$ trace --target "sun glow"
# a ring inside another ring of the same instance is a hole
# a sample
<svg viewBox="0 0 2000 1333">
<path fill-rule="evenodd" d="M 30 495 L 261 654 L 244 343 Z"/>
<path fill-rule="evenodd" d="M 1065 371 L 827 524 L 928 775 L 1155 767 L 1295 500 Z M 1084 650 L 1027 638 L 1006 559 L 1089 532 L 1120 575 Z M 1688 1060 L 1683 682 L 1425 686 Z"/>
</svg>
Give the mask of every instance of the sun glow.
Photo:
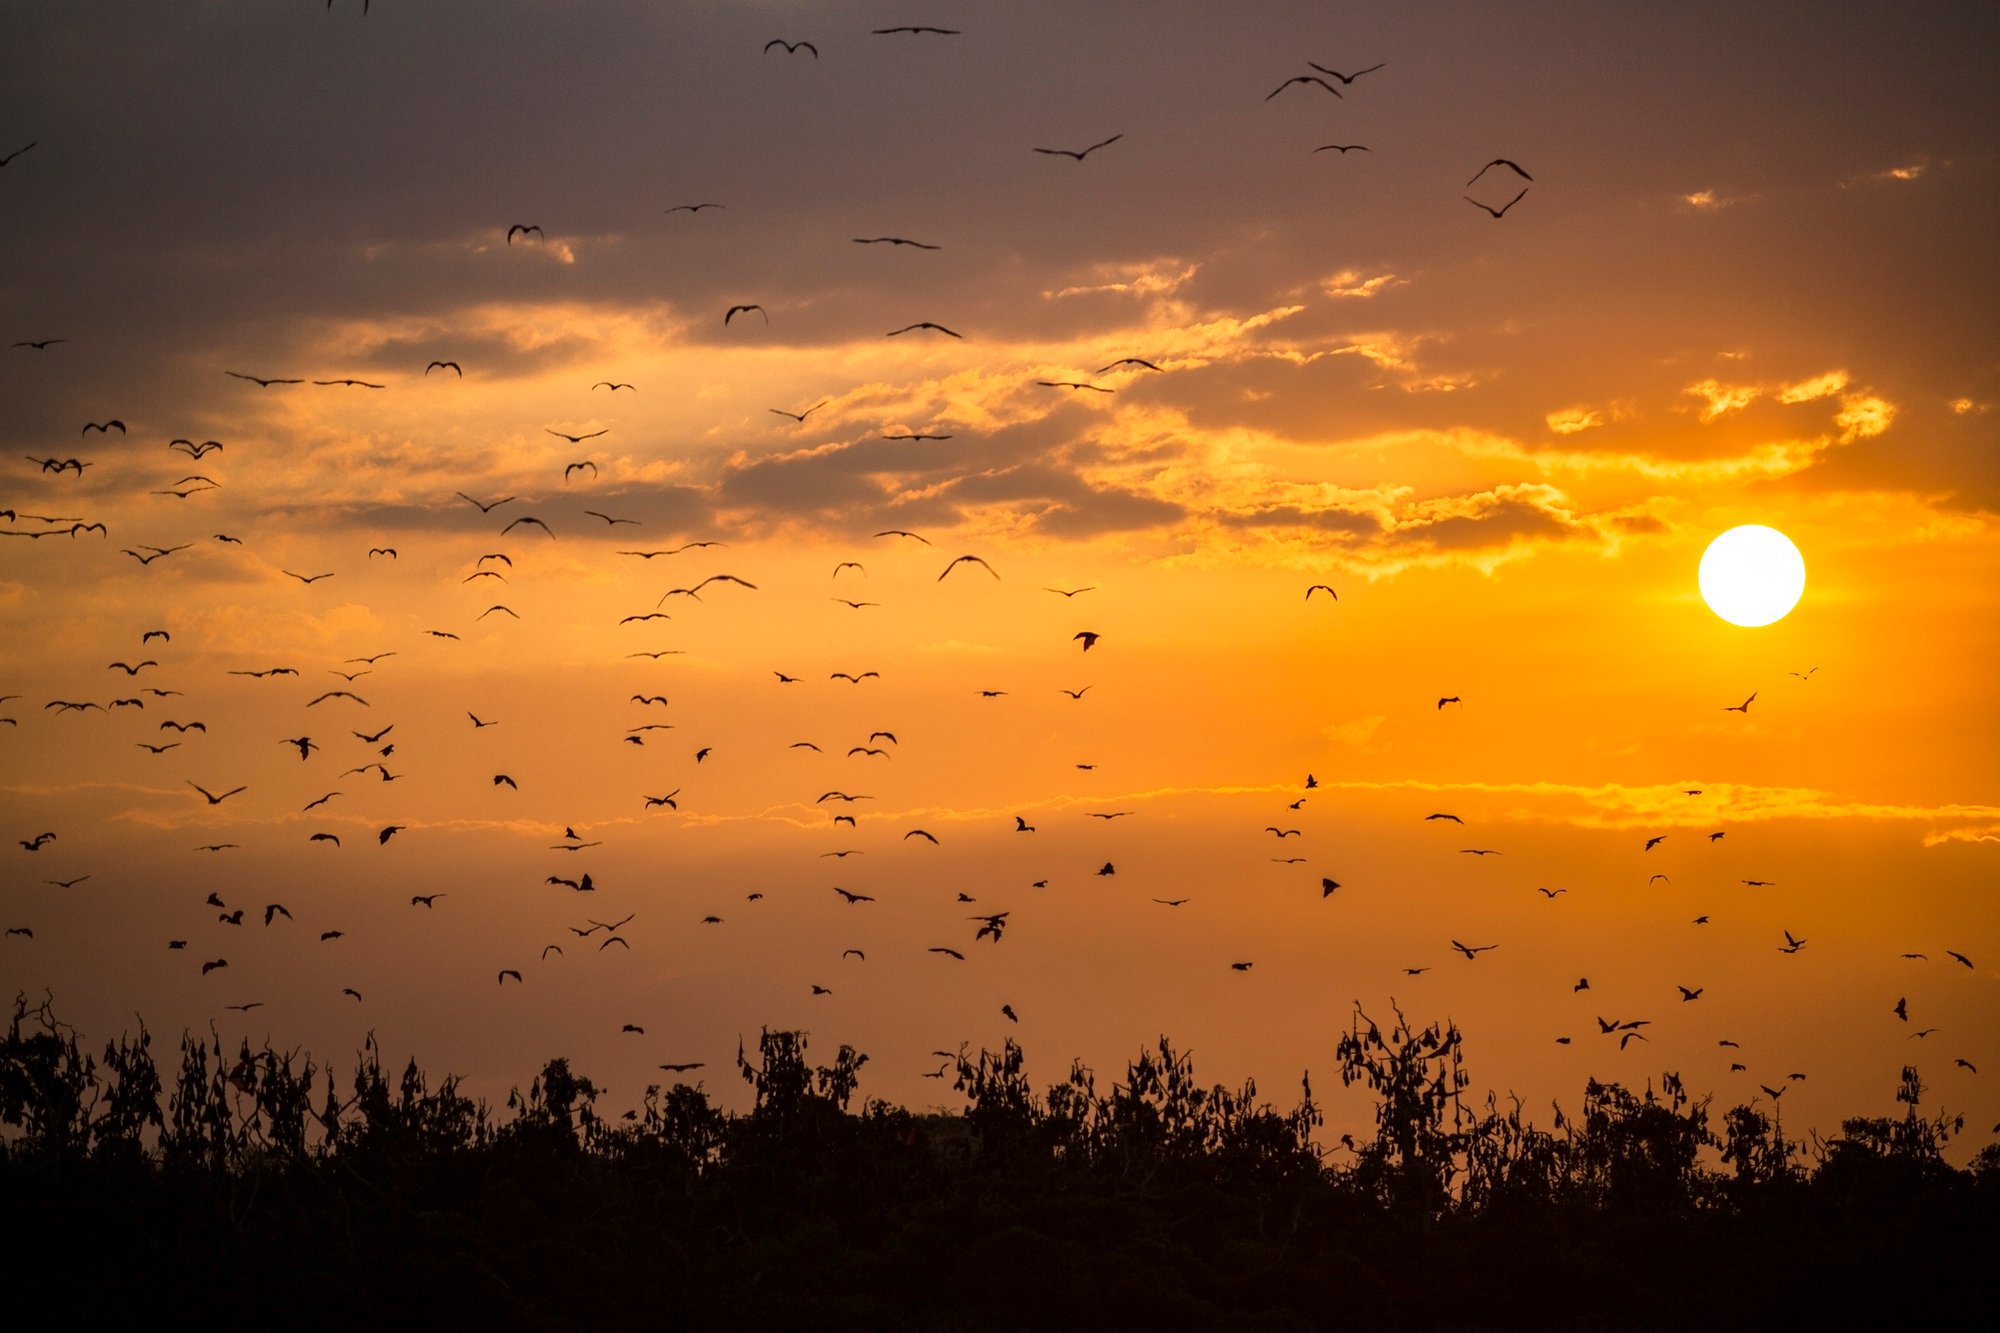
<svg viewBox="0 0 2000 1333">
<path fill-rule="evenodd" d="M 1805 587 L 1805 565 L 1799 549 L 1781 532 L 1763 525 L 1742 525 L 1721 533 L 1706 548 L 1697 573 L 1702 599 L 1720 618 L 1743 627 L 1761 627 L 1785 617 L 1799 601 Z"/>
</svg>

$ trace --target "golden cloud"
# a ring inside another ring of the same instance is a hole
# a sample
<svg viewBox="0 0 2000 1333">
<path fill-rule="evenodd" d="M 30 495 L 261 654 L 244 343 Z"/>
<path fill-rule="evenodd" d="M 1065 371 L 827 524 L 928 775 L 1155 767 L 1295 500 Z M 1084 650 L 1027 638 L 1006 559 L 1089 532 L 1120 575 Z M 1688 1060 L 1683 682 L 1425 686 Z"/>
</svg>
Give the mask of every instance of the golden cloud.
<svg viewBox="0 0 2000 1333">
<path fill-rule="evenodd" d="M 1700 414 L 1700 420 L 1706 424 L 1731 411 L 1745 407 L 1759 396 L 1759 387 L 1747 385 L 1725 385 L 1712 377 L 1683 389 L 1685 394 L 1701 398 L 1705 404 Z"/>
<path fill-rule="evenodd" d="M 1406 284 L 1408 280 L 1387 272 L 1367 277 L 1355 269 L 1344 269 L 1321 281 L 1321 290 L 1328 296 L 1340 299 L 1369 299 L 1389 288 Z"/>
<path fill-rule="evenodd" d="M 1839 443 L 1847 444 L 1859 439 L 1872 438 L 1885 432 L 1893 422 L 1897 412 L 1895 405 L 1880 397 L 1866 394 L 1843 395 L 1841 410 L 1836 414 L 1835 422 L 1841 429 Z"/>
<path fill-rule="evenodd" d="M 1804 402 L 1838 393 L 1846 387 L 1849 381 L 1847 372 L 1840 370 L 1832 370 L 1812 378 L 1780 388 L 1776 396 L 1778 401 L 1787 404 Z"/>
</svg>

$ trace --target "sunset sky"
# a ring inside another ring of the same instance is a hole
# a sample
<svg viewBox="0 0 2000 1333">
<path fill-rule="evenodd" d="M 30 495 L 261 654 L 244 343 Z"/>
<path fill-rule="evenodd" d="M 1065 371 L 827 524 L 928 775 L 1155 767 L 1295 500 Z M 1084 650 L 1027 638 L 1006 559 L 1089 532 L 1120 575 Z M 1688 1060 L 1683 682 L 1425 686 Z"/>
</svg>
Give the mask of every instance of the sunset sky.
<svg viewBox="0 0 2000 1333">
<path fill-rule="evenodd" d="M 862 1096 L 958 1107 L 930 1052 L 1020 1040 L 1041 1086 L 1082 1058 L 1107 1083 L 1164 1032 L 1199 1074 L 1290 1106 L 1308 1069 L 1335 1136 L 1373 1123 L 1332 1057 L 1354 1007 L 1460 1023 L 1474 1088 L 1574 1110 L 1589 1076 L 1638 1088 L 1670 1069 L 1725 1108 L 1781 1086 L 1788 1135 L 1888 1113 L 1905 1062 L 1929 1085 L 1923 1110 L 1967 1113 L 1961 1161 L 2000 1117 L 2000 704 L 2000 264 L 1993 6 L 1468 4 L 619 3 L 615 1 L 99 2 L 0 13 L 0 515 L 0 926 L 0 995 L 43 996 L 93 1043 L 145 1024 L 307 1050 L 345 1073 L 364 1036 L 495 1101 L 563 1054 L 626 1110 L 670 1061 L 741 1107 L 733 1053 L 769 1025 L 868 1053 Z M 1798 609 L 1760 630 L 1727 625 L 1701 602 L 1695 568 L 1711 538 L 1752 522 L 1788 533 L 1809 571 Z M 1622 1049 L 1598 1020 L 1649 1022 Z"/>
</svg>

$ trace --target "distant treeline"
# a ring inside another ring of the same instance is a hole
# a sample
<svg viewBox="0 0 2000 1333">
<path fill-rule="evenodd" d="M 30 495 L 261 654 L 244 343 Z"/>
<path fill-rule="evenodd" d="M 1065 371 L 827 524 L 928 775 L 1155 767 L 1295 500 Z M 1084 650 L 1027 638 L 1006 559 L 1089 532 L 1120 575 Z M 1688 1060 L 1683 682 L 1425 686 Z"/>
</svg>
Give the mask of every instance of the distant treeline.
<svg viewBox="0 0 2000 1333">
<path fill-rule="evenodd" d="M 768 1030 L 736 1066 L 756 1095 L 750 1112 L 728 1114 L 689 1084 L 648 1087 L 642 1108 L 606 1119 L 591 1081 L 556 1058 L 499 1113 L 410 1066 L 390 1077 L 371 1037 L 346 1092 L 308 1057 L 182 1035 L 178 1068 L 163 1076 L 144 1028 L 90 1055 L 48 1008 L 21 1000 L 0 1048 L 0 1265 L 17 1311 L 31 1301 L 86 1326 L 177 1310 L 210 1326 L 403 1326 L 602 1329 L 633 1325 L 814 1329 L 1717 1329 L 1817 1320 L 1839 1327 L 1945 1328 L 1993 1319 L 2000 1150 L 1990 1145 L 1963 1171 L 1941 1155 L 1960 1123 L 1922 1115 L 1917 1070 L 1902 1071 L 1902 1118 L 1849 1118 L 1838 1137 L 1795 1145 L 1763 1110 L 1738 1105 L 1718 1120 L 1670 1074 L 1642 1094 L 1590 1081 L 1580 1113 L 1536 1129 L 1515 1105 L 1468 1105 L 1458 1029 L 1355 1017 L 1336 1049 L 1342 1079 L 1377 1096 L 1375 1136 L 1322 1151 L 1311 1086 L 1288 1114 L 1258 1102 L 1255 1086 L 1204 1088 L 1164 1037 L 1105 1091 L 1083 1065 L 1042 1094 L 1029 1085 L 1018 1045 L 952 1059 L 962 1115 L 918 1114 L 875 1100 L 850 1110 L 865 1057 L 842 1045 L 829 1065 L 810 1064 L 804 1033 Z"/>
</svg>

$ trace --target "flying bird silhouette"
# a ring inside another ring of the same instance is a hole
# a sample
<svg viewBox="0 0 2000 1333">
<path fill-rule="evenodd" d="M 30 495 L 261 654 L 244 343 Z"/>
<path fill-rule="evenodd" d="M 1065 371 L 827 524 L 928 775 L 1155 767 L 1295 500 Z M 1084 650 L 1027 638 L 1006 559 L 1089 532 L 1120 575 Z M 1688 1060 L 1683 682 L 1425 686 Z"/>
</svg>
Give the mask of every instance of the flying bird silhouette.
<svg viewBox="0 0 2000 1333">
<path fill-rule="evenodd" d="M 937 577 L 937 581 L 941 581 L 954 569 L 961 564 L 976 564 L 983 568 L 997 580 L 1000 577 L 984 559 L 975 555 L 961 555 L 950 562 Z"/>
<path fill-rule="evenodd" d="M 1070 157 L 1080 162 L 1090 154 L 1123 138 L 1123 136 L 1122 132 L 1081 150 L 1071 150 L 1040 148 L 1031 149 L 1034 153 Z"/>
<path fill-rule="evenodd" d="M 1532 181 L 1533 177 L 1517 164 L 1508 159 L 1496 158 L 1488 162 L 1467 182 L 1466 189 L 1474 184 L 1489 170 L 1496 166 L 1504 166 L 1517 174 L 1524 179 Z"/>
<path fill-rule="evenodd" d="M 1461 196 L 1468 202 L 1483 210 L 1496 220 L 1502 219 L 1508 211 L 1525 196 L 1528 191 L 1525 187 L 1504 205 L 1497 209 L 1483 203 L 1468 196 Z"/>
<path fill-rule="evenodd" d="M 1356 79 L 1368 73 L 1374 72 L 1386 67 L 1386 61 L 1356 71 L 1352 74 L 1343 74 L 1338 71 L 1319 65 L 1315 62 L 1306 62 L 1314 69 L 1322 73 L 1339 80 L 1343 86 L 1351 85 Z"/>
<path fill-rule="evenodd" d="M 1339 89 L 1328 83 L 1322 78 L 1312 75 L 1302 75 L 1292 77 L 1268 94 L 1265 100 L 1271 100 L 1293 84 L 1313 84 L 1321 87 L 1338 98 L 1342 96 Z"/>
</svg>

